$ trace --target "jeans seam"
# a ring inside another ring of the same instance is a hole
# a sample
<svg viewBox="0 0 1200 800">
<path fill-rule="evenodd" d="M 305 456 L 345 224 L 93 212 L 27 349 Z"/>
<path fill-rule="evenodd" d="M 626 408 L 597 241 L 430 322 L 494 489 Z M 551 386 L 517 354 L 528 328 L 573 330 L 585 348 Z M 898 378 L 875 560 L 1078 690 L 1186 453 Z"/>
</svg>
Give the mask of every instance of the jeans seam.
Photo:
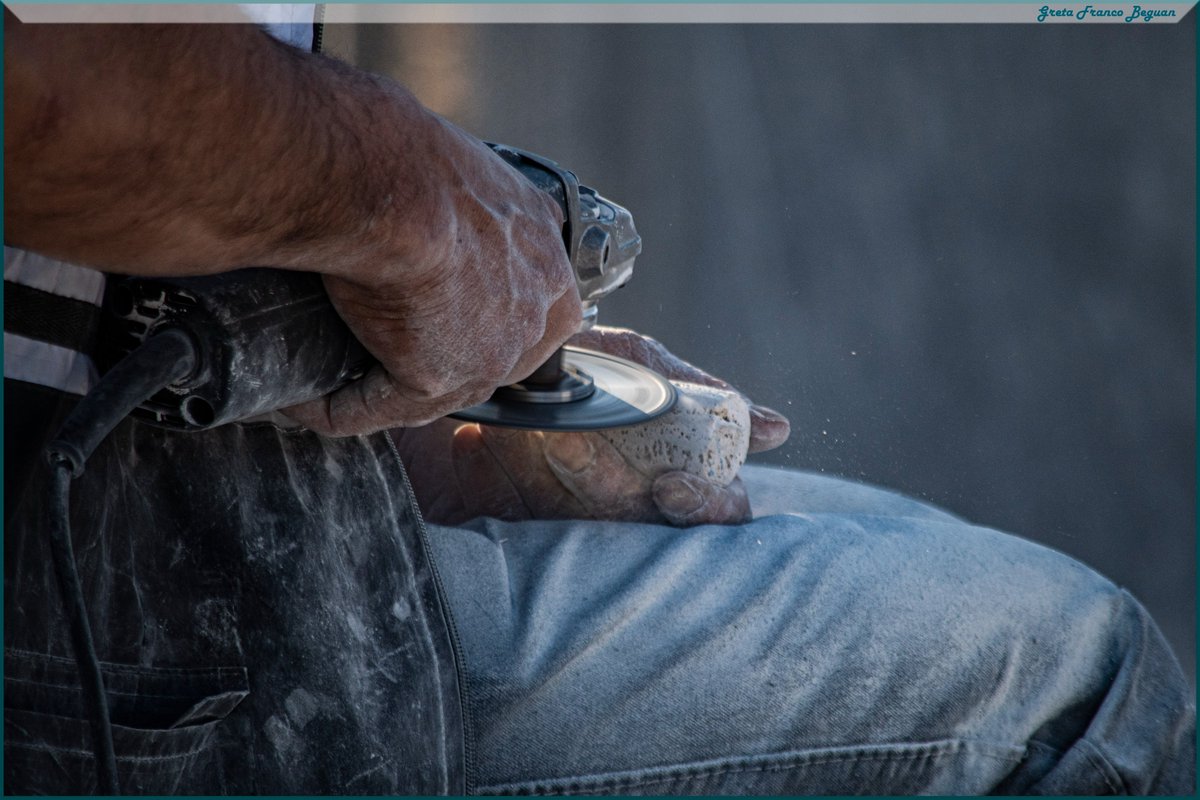
<svg viewBox="0 0 1200 800">
<path fill-rule="evenodd" d="M 1103 778 L 1109 790 L 1115 794 L 1128 795 L 1133 794 L 1126 786 L 1121 775 L 1097 747 L 1085 738 L 1081 738 L 1077 743 L 1083 750 L 1084 755 L 1092 766 Z"/>
<path fill-rule="evenodd" d="M 1074 744 L 1080 748 L 1085 757 L 1092 766 L 1103 778 L 1108 789 L 1116 795 L 1129 795 L 1133 794 L 1126 785 L 1124 779 L 1119 772 L 1104 755 L 1098 747 L 1085 738 L 1079 738 Z M 1030 740 L 1027 746 L 1041 748 L 1060 758 L 1066 753 L 1062 750 L 1037 740 Z"/>
<path fill-rule="evenodd" d="M 856 753 L 849 752 L 817 758 L 792 756 L 758 764 L 666 768 L 663 773 L 652 777 L 622 777 L 596 778 L 580 777 L 551 779 L 533 784 L 500 784 L 478 788 L 479 794 L 494 794 L 569 795 L 602 790 L 639 788 L 672 781 L 714 777 L 726 775 L 771 772 L 792 769 L 799 766 L 833 763 L 844 761 L 890 761 L 935 759 L 974 749 L 977 755 L 1001 761 L 1019 762 L 1023 756 L 1007 756 L 970 747 L 974 743 L 968 740 L 957 740 L 952 742 L 920 744 L 914 746 L 928 748 L 919 752 Z"/>
</svg>

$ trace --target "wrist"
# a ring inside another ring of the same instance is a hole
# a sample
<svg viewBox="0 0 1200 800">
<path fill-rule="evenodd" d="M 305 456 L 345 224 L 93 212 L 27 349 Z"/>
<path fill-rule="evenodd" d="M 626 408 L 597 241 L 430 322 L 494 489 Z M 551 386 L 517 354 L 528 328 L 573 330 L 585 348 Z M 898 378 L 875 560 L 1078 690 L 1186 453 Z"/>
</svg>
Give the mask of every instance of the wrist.
<svg viewBox="0 0 1200 800">
<path fill-rule="evenodd" d="M 450 251 L 453 240 L 454 214 L 453 203 L 454 182 L 445 179 L 445 167 L 454 168 L 455 157 L 450 126 L 399 85 L 378 76 L 354 72 L 323 59 L 315 66 L 332 71 L 321 90 L 329 93 L 323 119 L 316 120 L 315 151 L 297 184 L 291 221 L 274 239 L 262 242 L 265 263 L 321 273 L 364 285 L 378 285 L 399 279 L 397 267 L 408 273 L 438 260 L 437 253 Z"/>
</svg>

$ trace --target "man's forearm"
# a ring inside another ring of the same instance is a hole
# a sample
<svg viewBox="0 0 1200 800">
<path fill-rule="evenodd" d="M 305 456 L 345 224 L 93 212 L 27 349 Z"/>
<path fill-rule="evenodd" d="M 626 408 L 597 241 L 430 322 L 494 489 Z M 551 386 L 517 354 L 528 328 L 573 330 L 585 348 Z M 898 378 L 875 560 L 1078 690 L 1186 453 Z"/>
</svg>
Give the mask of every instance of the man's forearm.
<svg viewBox="0 0 1200 800">
<path fill-rule="evenodd" d="M 21 25 L 8 16 L 5 33 L 5 234 L 7 242 L 71 261 L 134 274 L 204 273 L 257 264 L 339 273 L 339 256 L 383 214 L 401 225 L 407 212 L 419 217 L 421 183 L 405 173 L 419 165 L 422 135 L 438 122 L 401 87 L 282 45 L 253 25 L 75 25 L 71 26 Z"/>
<path fill-rule="evenodd" d="M 343 435 L 425 422 L 481 401 L 498 386 L 525 378 L 579 327 L 580 301 L 562 237 L 562 213 L 556 202 L 475 138 L 425 109 L 399 85 L 275 42 L 253 25 L 32 26 L 5 19 L 5 232 L 7 243 L 109 271 L 148 275 L 215 273 L 252 265 L 321 272 L 332 305 L 378 363 L 360 380 L 290 413 L 315 431 Z"/>
</svg>

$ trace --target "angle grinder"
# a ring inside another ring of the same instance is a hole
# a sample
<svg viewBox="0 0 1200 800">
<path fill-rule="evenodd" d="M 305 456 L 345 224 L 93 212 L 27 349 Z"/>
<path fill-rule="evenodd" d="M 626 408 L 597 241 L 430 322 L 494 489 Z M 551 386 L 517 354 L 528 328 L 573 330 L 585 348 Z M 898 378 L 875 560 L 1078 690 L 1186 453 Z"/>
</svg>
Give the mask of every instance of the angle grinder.
<svg viewBox="0 0 1200 800">
<path fill-rule="evenodd" d="M 197 366 L 186 376 L 156 393 L 133 413 L 157 425 L 183 430 L 200 430 L 266 413 L 320 397 L 360 377 L 376 362 L 336 313 L 317 274 L 254 267 L 212 276 L 188 278 L 130 278 L 110 281 L 105 301 L 107 316 L 106 349 L 97 356 L 103 365 L 116 363 L 154 336 L 171 329 L 187 334 L 197 355 Z M 669 381 L 644 366 L 606 354 L 566 345 L 522 382 L 498 389 L 488 401 L 455 414 L 456 418 L 492 425 L 542 430 L 581 431 L 638 425 L 668 412 L 676 402 L 676 391 Z M 629 212 L 578 182 L 576 176 L 548 159 L 504 145 L 490 144 L 495 153 L 558 203 L 564 214 L 563 238 L 575 275 L 583 309 L 582 331 L 595 324 L 598 300 L 627 283 L 642 245 Z"/>
</svg>

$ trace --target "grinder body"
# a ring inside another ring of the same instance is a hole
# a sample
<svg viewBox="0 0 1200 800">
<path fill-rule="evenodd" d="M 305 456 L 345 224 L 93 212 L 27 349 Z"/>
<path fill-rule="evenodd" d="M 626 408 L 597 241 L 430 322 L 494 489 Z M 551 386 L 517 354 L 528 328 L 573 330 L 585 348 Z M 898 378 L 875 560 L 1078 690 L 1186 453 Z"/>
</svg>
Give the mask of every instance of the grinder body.
<svg viewBox="0 0 1200 800">
<path fill-rule="evenodd" d="M 116 322 L 108 340 L 115 346 L 110 356 L 114 360 L 137 348 L 145 338 L 170 329 L 182 330 L 191 340 L 197 354 L 197 368 L 190 376 L 160 391 L 133 412 L 140 418 L 175 429 L 200 430 L 266 413 L 324 395 L 360 376 L 375 362 L 333 308 L 319 274 L 252 267 L 214 276 L 187 278 L 128 279 L 111 283 L 104 303 Z"/>
</svg>

